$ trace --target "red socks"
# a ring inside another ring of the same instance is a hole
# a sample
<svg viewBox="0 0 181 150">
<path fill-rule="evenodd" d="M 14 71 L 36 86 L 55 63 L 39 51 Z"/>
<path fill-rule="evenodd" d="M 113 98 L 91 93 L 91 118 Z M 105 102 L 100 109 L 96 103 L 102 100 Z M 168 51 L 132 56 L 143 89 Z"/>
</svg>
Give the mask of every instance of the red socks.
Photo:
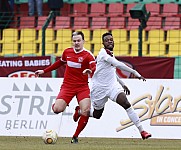
<svg viewBox="0 0 181 150">
<path fill-rule="evenodd" d="M 81 115 L 79 121 L 78 120 L 78 124 L 75 134 L 74 133 L 73 137 L 78 137 L 78 136 L 83 129 L 84 129 L 87 124 L 89 117 L 90 116 L 85 116 Z"/>
</svg>

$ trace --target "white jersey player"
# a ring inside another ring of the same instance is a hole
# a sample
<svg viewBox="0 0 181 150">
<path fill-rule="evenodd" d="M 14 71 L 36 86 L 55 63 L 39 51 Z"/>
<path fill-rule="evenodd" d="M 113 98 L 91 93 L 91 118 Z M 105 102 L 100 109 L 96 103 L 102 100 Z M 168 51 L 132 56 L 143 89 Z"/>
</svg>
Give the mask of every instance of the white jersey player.
<svg viewBox="0 0 181 150">
<path fill-rule="evenodd" d="M 135 125 L 138 129 L 143 139 L 147 139 L 147 138 L 151 137 L 151 134 L 144 131 L 139 118 L 137 114 L 135 112 L 127 98 L 125 93 L 124 90 L 128 92 L 129 95 L 129 90 L 117 75 L 116 72 L 116 68 L 129 72 L 135 75 L 138 79 L 143 79 L 141 80 L 146 81 L 144 77 L 143 77 L 135 70 L 127 66 L 123 63 L 117 60 L 113 55 L 114 42 L 113 37 L 111 33 L 106 33 L 102 35 L 102 40 L 104 48 L 101 48 L 96 60 L 97 60 L 96 69 L 93 76 L 91 81 L 92 81 L 91 93 L 90 97 L 91 99 L 92 105 L 94 109 L 93 111 L 90 111 L 90 116 L 91 116 L 97 119 L 100 119 L 104 110 L 105 103 L 108 101 L 108 98 L 123 107 L 126 111 L 130 119 Z M 73 117 L 78 117 L 80 112 L 77 109 Z"/>
</svg>

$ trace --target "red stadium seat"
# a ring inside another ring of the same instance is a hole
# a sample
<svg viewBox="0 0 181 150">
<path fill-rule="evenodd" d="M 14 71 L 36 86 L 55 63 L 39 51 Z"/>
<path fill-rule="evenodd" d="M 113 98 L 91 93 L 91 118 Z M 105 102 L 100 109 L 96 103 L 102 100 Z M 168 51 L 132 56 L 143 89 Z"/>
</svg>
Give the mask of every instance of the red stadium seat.
<svg viewBox="0 0 181 150">
<path fill-rule="evenodd" d="M 68 28 L 66 29 L 70 28 L 70 17 L 68 16 L 57 16 L 55 20 L 55 24 L 54 29 L 56 30 L 61 29 L 65 29 Z"/>
<path fill-rule="evenodd" d="M 91 24 L 90 27 L 92 29 L 106 29 L 107 27 L 107 18 L 105 17 L 92 17 L 92 20 L 90 24 Z"/>
<path fill-rule="evenodd" d="M 109 17 L 122 16 L 123 14 L 123 3 L 110 3 L 108 9 L 108 13 L 105 15 Z"/>
<path fill-rule="evenodd" d="M 89 17 L 100 16 L 104 16 L 106 12 L 106 4 L 104 3 L 92 3 L 90 9 L 90 11 L 88 15 Z"/>
<path fill-rule="evenodd" d="M 125 17 L 111 17 L 109 22 L 108 27 L 109 30 L 116 29 L 121 29 L 125 28 Z"/>
<path fill-rule="evenodd" d="M 20 22 L 19 29 L 26 28 L 35 28 L 35 17 L 33 16 L 21 16 L 20 18 Z"/>
<path fill-rule="evenodd" d="M 161 29 L 162 27 L 162 18 L 160 17 L 150 17 L 147 23 L 147 27 L 145 28 L 146 30 L 157 29 Z"/>
<path fill-rule="evenodd" d="M 147 12 L 148 10 L 151 14 L 151 16 L 158 16 L 160 13 L 160 4 L 156 3 L 150 3 L 146 4 L 146 6 Z"/>
<path fill-rule="evenodd" d="M 180 21 L 180 17 L 166 17 L 165 22 L 165 24 L 163 28 L 165 30 L 179 29 L 180 29 L 180 24 L 181 26 Z"/>
<path fill-rule="evenodd" d="M 89 18 L 87 17 L 75 17 L 74 20 L 74 24 L 72 28 L 73 29 L 85 29 L 89 28 Z"/>
<path fill-rule="evenodd" d="M 137 19 L 132 19 L 130 16 L 128 19 L 128 23 L 126 28 L 129 30 L 136 29 L 138 29 L 140 24 L 139 20 Z"/>
<path fill-rule="evenodd" d="M 168 4 L 164 4 L 163 7 L 163 12 L 161 12 L 160 16 L 166 16 L 164 17 L 170 16 L 174 16 L 178 14 L 179 12 L 179 5 L 178 4 L 170 3 L 166 3 Z"/>
<path fill-rule="evenodd" d="M 128 17 L 130 17 L 130 13 L 129 12 L 131 8 L 133 8 L 136 5 L 135 3 L 128 3 L 127 5 L 125 5 L 125 8 L 124 8 L 125 10 L 123 12 L 124 13 L 123 15 Z M 125 8 L 126 8 L 126 9 Z"/>
<path fill-rule="evenodd" d="M 36 28 L 37 30 L 42 29 L 43 26 L 47 18 L 47 16 L 39 16 L 37 22 L 37 27 Z M 53 26 L 53 21 L 51 20 L 47 28 L 52 28 Z"/>
<path fill-rule="evenodd" d="M 73 4 L 73 9 L 72 14 L 69 15 L 71 16 L 86 16 L 88 12 L 88 4 L 86 3 L 77 3 Z"/>
</svg>

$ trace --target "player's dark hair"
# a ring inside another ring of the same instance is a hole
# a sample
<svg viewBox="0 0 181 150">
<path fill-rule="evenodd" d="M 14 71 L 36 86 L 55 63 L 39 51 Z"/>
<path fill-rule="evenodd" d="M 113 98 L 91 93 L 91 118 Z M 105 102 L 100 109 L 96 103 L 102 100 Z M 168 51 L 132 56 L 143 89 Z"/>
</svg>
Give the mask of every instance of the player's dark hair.
<svg viewBox="0 0 181 150">
<path fill-rule="evenodd" d="M 76 31 L 72 33 L 72 37 L 77 35 L 81 35 L 83 40 L 84 40 L 84 35 L 82 31 Z"/>
<path fill-rule="evenodd" d="M 112 36 L 113 35 L 109 32 L 107 32 L 103 34 L 102 37 L 102 41 L 104 41 L 104 37 L 110 35 Z"/>
</svg>

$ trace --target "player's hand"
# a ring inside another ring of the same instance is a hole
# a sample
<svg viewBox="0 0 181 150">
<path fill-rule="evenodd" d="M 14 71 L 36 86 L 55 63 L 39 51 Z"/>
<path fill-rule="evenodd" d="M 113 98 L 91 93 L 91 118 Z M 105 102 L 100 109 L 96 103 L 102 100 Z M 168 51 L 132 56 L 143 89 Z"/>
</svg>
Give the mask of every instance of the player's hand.
<svg viewBox="0 0 181 150">
<path fill-rule="evenodd" d="M 42 74 L 44 74 L 44 71 L 42 70 L 39 70 L 35 71 L 35 76 L 38 77 Z"/>
<path fill-rule="evenodd" d="M 137 78 L 144 81 L 146 81 L 146 79 L 142 76 L 141 76 Z"/>
<path fill-rule="evenodd" d="M 89 69 L 85 69 L 82 73 L 85 75 L 91 74 L 92 72 L 93 71 Z"/>
<path fill-rule="evenodd" d="M 127 94 L 125 95 L 130 95 L 130 91 L 126 85 L 123 86 L 124 92 Z"/>
</svg>

